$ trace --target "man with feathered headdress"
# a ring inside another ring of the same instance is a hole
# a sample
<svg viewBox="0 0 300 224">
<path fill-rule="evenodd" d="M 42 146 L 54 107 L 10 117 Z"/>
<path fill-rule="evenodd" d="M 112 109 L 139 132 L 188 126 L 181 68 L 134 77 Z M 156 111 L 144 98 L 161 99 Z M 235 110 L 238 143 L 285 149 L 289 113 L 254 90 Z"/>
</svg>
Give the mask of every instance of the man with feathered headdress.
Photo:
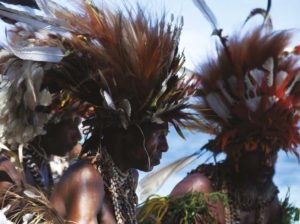
<svg viewBox="0 0 300 224">
<path fill-rule="evenodd" d="M 140 7 L 136 12 L 112 12 L 108 10 L 103 12 L 89 5 L 85 5 L 88 17 L 84 18 L 94 27 L 89 30 L 90 35 L 82 35 L 80 40 L 83 44 L 92 45 L 85 48 L 91 62 L 88 67 L 95 67 L 99 77 L 93 81 L 99 85 L 99 89 L 85 99 L 94 104 L 94 114 L 84 121 L 83 125 L 88 137 L 83 146 L 82 160 L 70 167 L 58 185 L 52 197 L 53 204 L 64 218 L 70 222 L 95 223 L 136 223 L 135 210 L 137 199 L 135 192 L 137 181 L 137 170 L 149 171 L 160 162 L 161 154 L 168 149 L 166 137 L 170 121 L 181 135 L 180 126 L 184 120 L 194 119 L 193 115 L 183 110 L 188 107 L 187 101 L 194 92 L 198 82 L 186 77 L 177 74 L 182 64 L 182 56 L 178 54 L 178 43 L 181 26 L 173 26 L 165 21 L 165 17 L 155 20 L 151 20 Z M 86 24 L 87 29 L 91 27 Z M 82 25 L 84 21 L 80 21 Z"/>
<path fill-rule="evenodd" d="M 201 125 L 196 124 L 196 129 L 216 136 L 201 149 L 211 151 L 215 156 L 221 153 L 226 154 L 226 159 L 222 162 L 201 165 L 176 185 L 172 192 L 170 198 L 150 199 L 145 203 L 145 207 L 141 217 L 145 220 L 149 214 L 155 214 L 157 223 L 172 223 L 179 220 L 191 223 L 243 223 L 247 224 L 282 223 L 289 223 L 299 211 L 293 207 L 288 208 L 288 214 L 277 198 L 278 190 L 273 181 L 278 151 L 281 149 L 288 153 L 293 153 L 299 160 L 299 153 L 297 149 L 300 143 L 299 123 L 300 115 L 300 77 L 299 56 L 296 49 L 290 52 L 285 51 L 293 32 L 287 31 L 273 32 L 266 20 L 266 25 L 255 28 L 243 35 L 237 34 L 228 38 L 223 38 L 221 31 L 217 29 L 213 32 L 220 37 L 222 45 L 217 48 L 217 56 L 211 57 L 205 62 L 201 64 L 199 72 L 202 82 L 196 97 L 198 104 L 196 108 L 203 119 Z M 212 23 L 216 20 L 203 1 L 194 0 L 199 8 L 204 11 Z M 168 207 L 159 205 L 159 200 L 169 203 Z M 211 192 L 224 194 L 219 197 Z M 214 28 L 218 27 L 214 23 Z M 282 204 L 286 205 L 286 201 Z"/>
<path fill-rule="evenodd" d="M 17 23 L 7 30 L 7 41 L 1 51 L 1 75 L 0 92 L 1 96 L 0 115 L 0 124 L 1 159 L 0 170 L 1 198 L 2 202 L 1 207 L 7 205 L 2 211 L 12 221 L 16 223 L 24 222 L 55 223 L 61 223 L 62 220 L 51 207 L 49 202 L 43 194 L 49 196 L 53 185 L 52 173 L 49 164 L 51 155 L 63 156 L 75 146 L 81 137 L 78 127 L 80 121 L 79 117 L 84 115 L 89 107 L 77 97 L 70 88 L 71 81 L 59 75 L 58 60 L 53 60 L 48 51 L 51 47 L 28 47 L 34 28 L 27 30 L 25 24 Z M 1 6 L 1 17 L 4 12 L 10 12 L 9 19 L 16 21 L 14 17 L 21 13 L 24 18 L 30 18 L 34 22 L 34 17 Z M 16 166 L 17 170 L 13 167 L 11 161 Z M 26 184 L 34 185 L 35 189 Z M 24 49 L 26 53 L 20 53 Z M 21 41 L 24 45 L 20 47 Z M 60 56 L 61 61 L 64 55 Z"/>
<path fill-rule="evenodd" d="M 199 129 L 215 135 L 215 139 L 211 140 L 204 148 L 212 152 L 216 155 L 223 152 L 227 155 L 224 162 L 211 165 L 201 165 L 177 185 L 171 195 L 179 195 L 185 192 L 198 191 L 203 192 L 220 191 L 226 194 L 228 198 L 228 205 L 216 204 L 216 218 L 222 223 L 283 223 L 283 211 L 277 198 L 278 190 L 272 180 L 278 151 L 281 149 L 287 152 L 291 152 L 299 158 L 297 147 L 300 143 L 299 125 L 300 77 L 299 56 L 285 51 L 291 37 L 291 31 L 272 32 L 267 27 L 259 27 L 243 36 L 236 35 L 228 39 L 219 49 L 217 58 L 212 58 L 201 66 L 202 86 L 199 92 L 199 111 L 205 119 L 205 123 Z"/>
<path fill-rule="evenodd" d="M 32 16 L 3 8 L 2 15 L 8 17 L 12 20 L 21 20 L 32 27 L 25 25 L 16 26 L 12 33 L 11 43 L 7 46 L 16 56 L 24 60 L 43 61 L 51 64 L 48 73 L 60 77 L 55 85 L 70 91 L 74 95 L 91 106 L 83 125 L 84 131 L 88 138 L 83 146 L 82 160 L 74 164 L 66 173 L 56 188 L 52 197 L 53 205 L 68 222 L 97 223 L 136 223 L 135 214 L 137 173 L 135 169 L 149 171 L 160 162 L 161 154 L 168 149 L 166 138 L 169 122 L 173 125 L 179 134 L 182 135 L 181 128 L 185 122 L 196 118 L 185 109 L 189 107 L 188 100 L 194 93 L 199 82 L 191 77 L 178 74 L 183 62 L 183 57 L 178 52 L 178 45 L 181 26 L 166 22 L 165 15 L 158 19 L 150 19 L 140 7 L 132 11 L 126 8 L 125 13 L 120 10 L 113 11 L 108 9 L 102 10 L 96 7 L 90 2 L 78 2 L 77 12 L 72 12 L 49 1 L 37 0 L 38 6 L 47 16 Z"/>
<path fill-rule="evenodd" d="M 16 157 L 15 161 L 19 168 L 25 172 L 25 182 L 41 189 L 46 193 L 50 193 L 53 183 L 49 162 L 52 155 L 63 156 L 75 146 L 81 137 L 78 127 L 80 121 L 79 117 L 82 109 L 80 100 L 73 98 L 71 92 L 63 89 L 58 85 L 56 85 L 58 76 L 50 75 L 49 69 L 54 66 L 50 64 L 46 65 L 40 62 L 28 60 L 23 60 L 2 48 L 1 67 L 2 65 L 1 84 L 1 104 L 0 109 L 1 135 L 0 139 L 2 146 L 2 151 L 6 152 L 11 155 L 15 153 Z M 6 180 L 15 184 L 20 184 L 12 179 L 18 179 L 6 176 Z"/>
</svg>

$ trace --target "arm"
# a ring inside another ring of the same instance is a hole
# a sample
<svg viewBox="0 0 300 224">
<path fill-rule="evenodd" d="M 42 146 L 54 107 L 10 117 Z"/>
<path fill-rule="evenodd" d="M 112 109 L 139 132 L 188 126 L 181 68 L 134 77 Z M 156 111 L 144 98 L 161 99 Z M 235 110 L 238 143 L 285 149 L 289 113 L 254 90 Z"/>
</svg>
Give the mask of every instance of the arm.
<svg viewBox="0 0 300 224">
<path fill-rule="evenodd" d="M 18 186 L 20 186 L 22 182 L 22 178 L 21 174 L 17 171 L 14 165 L 5 155 L 1 154 L 0 157 L 0 189 L 6 189 L 15 184 Z"/>
<path fill-rule="evenodd" d="M 96 169 L 91 165 L 87 163 L 82 162 L 78 162 L 69 168 L 67 172 L 63 176 L 61 180 L 55 188 L 51 197 L 51 201 L 53 206 L 58 212 L 62 216 L 67 220 L 67 223 L 74 223 L 83 224 L 88 223 L 93 224 L 97 224 L 97 216 L 100 211 L 103 204 L 104 192 L 104 188 L 103 181 L 100 175 Z"/>
<path fill-rule="evenodd" d="M 208 193 L 212 191 L 212 189 L 210 181 L 207 177 L 199 173 L 194 173 L 187 176 L 175 186 L 170 195 L 173 196 L 178 196 L 182 195 L 186 193 L 192 193 L 197 192 Z"/>
<path fill-rule="evenodd" d="M 210 180 L 204 175 L 200 173 L 194 173 L 187 176 L 175 186 L 170 195 L 170 196 L 177 197 L 183 196 L 184 194 L 189 193 L 201 192 L 206 194 L 210 193 L 214 191 L 211 184 Z M 223 202 L 219 201 L 221 202 L 211 203 L 209 205 L 209 209 L 211 213 L 215 218 L 217 223 L 225 223 L 225 212 Z"/>
</svg>

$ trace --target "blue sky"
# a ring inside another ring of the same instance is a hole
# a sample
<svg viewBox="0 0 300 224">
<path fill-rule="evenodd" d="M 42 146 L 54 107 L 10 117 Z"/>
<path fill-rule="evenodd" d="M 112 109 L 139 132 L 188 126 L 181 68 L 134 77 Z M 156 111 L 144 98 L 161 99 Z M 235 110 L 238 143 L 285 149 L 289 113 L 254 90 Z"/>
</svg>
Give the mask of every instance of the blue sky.
<svg viewBox="0 0 300 224">
<path fill-rule="evenodd" d="M 180 47 L 184 51 L 186 58 L 186 66 L 190 69 L 194 69 L 198 63 L 205 59 L 207 54 L 211 53 L 214 49 L 216 39 L 211 37 L 211 27 L 202 15 L 193 4 L 191 0 L 140 0 L 139 2 L 145 5 L 148 9 L 160 12 L 162 7 L 164 7 L 175 15 L 181 15 L 184 19 L 184 25 L 182 33 Z M 257 7 L 266 7 L 268 1 L 254 0 L 228 0 L 224 1 L 216 0 L 206 0 L 207 3 L 215 14 L 218 20 L 219 27 L 223 28 L 224 34 L 229 35 L 234 31 L 238 30 L 241 26 L 251 10 Z M 274 180 L 280 191 L 279 197 L 283 198 L 287 191 L 290 186 L 291 201 L 300 208 L 300 177 L 299 179 L 300 164 L 293 155 L 287 155 L 284 153 L 280 153 L 276 167 L 276 173 Z M 163 155 L 161 165 L 155 168 L 155 170 L 183 156 L 190 154 L 198 149 L 212 137 L 204 134 L 196 133 L 186 133 L 186 142 L 178 137 L 172 128 L 168 137 L 169 147 L 169 151 Z M 272 4 L 271 13 L 274 29 L 300 29 L 300 16 L 299 12 L 300 4 L 300 0 L 290 0 L 286 1 L 278 0 L 273 0 Z M 163 195 L 168 194 L 175 184 L 183 178 L 191 169 L 196 167 L 206 159 L 204 158 L 198 160 L 181 171 L 168 180 L 160 191 L 154 192 Z M 296 34 L 290 46 L 300 44 L 300 35 Z M 262 21 L 258 15 L 256 22 Z M 144 177 L 143 172 L 140 177 Z"/>
</svg>

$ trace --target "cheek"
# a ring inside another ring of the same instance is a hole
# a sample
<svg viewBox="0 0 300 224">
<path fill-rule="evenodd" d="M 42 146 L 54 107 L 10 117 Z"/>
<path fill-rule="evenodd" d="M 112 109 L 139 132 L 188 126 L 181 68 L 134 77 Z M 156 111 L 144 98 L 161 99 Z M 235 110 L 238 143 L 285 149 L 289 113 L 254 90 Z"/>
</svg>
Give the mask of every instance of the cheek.
<svg viewBox="0 0 300 224">
<path fill-rule="evenodd" d="M 125 149 L 124 154 L 126 154 L 126 157 L 131 160 L 135 160 L 139 158 L 140 159 L 144 157 L 145 157 L 146 152 L 145 151 L 143 147 L 141 146 L 135 145 L 135 147 L 131 147 L 133 146 L 126 148 L 130 150 L 126 150 Z"/>
<path fill-rule="evenodd" d="M 149 139 L 148 140 L 146 143 L 146 148 L 149 154 L 156 153 L 157 149 L 159 145 L 159 138 L 157 137 L 153 137 Z"/>
<path fill-rule="evenodd" d="M 260 164 L 259 160 L 258 160 L 254 158 L 247 158 L 249 159 L 241 160 L 240 163 L 240 167 L 242 171 L 249 173 L 253 173 L 258 172 L 256 171 L 260 169 Z"/>
</svg>

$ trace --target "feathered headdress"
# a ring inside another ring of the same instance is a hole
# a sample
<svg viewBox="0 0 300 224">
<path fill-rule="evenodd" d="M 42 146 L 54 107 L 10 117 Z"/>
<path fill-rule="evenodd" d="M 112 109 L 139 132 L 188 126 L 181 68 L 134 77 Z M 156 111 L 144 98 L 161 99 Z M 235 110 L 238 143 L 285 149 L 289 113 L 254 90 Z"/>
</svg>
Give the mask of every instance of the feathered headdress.
<svg viewBox="0 0 300 224">
<path fill-rule="evenodd" d="M 8 42 L 2 41 L 4 45 L 0 57 L 0 68 L 1 72 L 0 93 L 1 97 L 0 106 L 0 141 L 3 148 L 6 144 L 15 149 L 17 145 L 25 145 L 39 135 L 45 134 L 45 125 L 49 122 L 57 123 L 62 119 L 69 118 L 72 116 L 84 116 L 89 106 L 85 102 L 84 104 L 72 90 L 77 88 L 70 85 L 68 77 L 59 76 L 56 61 L 62 59 L 64 55 L 59 48 L 51 46 L 35 46 L 34 42 L 40 40 L 33 35 L 40 35 L 41 30 L 37 30 L 36 26 L 29 28 L 29 24 L 16 24 L 11 30 L 6 33 Z M 29 21 L 25 20 L 24 22 L 34 21 L 34 17 L 21 12 L 0 6 L 2 9 L 1 13 L 9 12 L 8 16 L 15 20 L 16 16 L 20 21 L 23 18 L 31 18 Z"/>
<path fill-rule="evenodd" d="M 244 35 L 237 34 L 227 39 L 221 38 L 223 45 L 218 47 L 217 57 L 212 57 L 200 66 L 199 72 L 202 79 L 202 85 L 198 93 L 199 105 L 197 109 L 205 119 L 199 128 L 203 131 L 213 134 L 217 137 L 207 144 L 206 148 L 216 153 L 224 151 L 229 155 L 238 156 L 242 150 L 251 151 L 261 148 L 266 154 L 278 148 L 287 152 L 291 151 L 299 158 L 297 147 L 300 142 L 299 128 L 298 124 L 300 117 L 300 70 L 299 59 L 296 55 L 296 49 L 290 53 L 285 51 L 292 35 L 291 31 L 272 32 L 266 25 L 250 31 Z"/>
<path fill-rule="evenodd" d="M 0 106 L 1 140 L 2 143 L 15 147 L 21 144 L 25 145 L 35 137 L 39 135 L 45 134 L 45 126 L 48 122 L 52 122 L 56 123 L 63 119 L 73 116 L 80 116 L 80 112 L 84 113 L 84 109 L 83 106 L 79 100 L 72 96 L 70 92 L 64 90 L 54 91 L 46 83 L 44 66 L 42 63 L 29 61 L 23 61 L 13 57 L 5 62 L 5 68 L 1 76 L 1 84 L 0 88 L 1 100 Z"/>
<path fill-rule="evenodd" d="M 140 7 L 135 13 L 128 12 L 127 16 L 120 12 L 107 16 L 105 22 L 105 32 L 106 36 L 99 40 L 102 45 L 98 52 L 100 58 L 96 58 L 100 63 L 98 73 L 99 73 L 100 95 L 94 95 L 102 100 L 95 104 L 96 116 L 96 122 L 104 127 L 109 127 L 114 126 L 126 128 L 131 125 L 138 125 L 144 122 L 162 123 L 167 122 L 171 122 L 182 137 L 179 126 L 184 124 L 182 121 L 186 120 L 195 119 L 192 114 L 183 110 L 189 107 L 188 102 L 189 97 L 194 94 L 199 81 L 193 79 L 194 75 L 189 77 L 186 74 L 178 75 L 183 63 L 183 56 L 178 53 L 178 42 L 182 24 L 174 25 L 165 21 L 165 16 L 157 20 L 151 19 L 144 12 Z"/>
<path fill-rule="evenodd" d="M 98 123 L 105 127 L 113 126 L 126 128 L 132 124 L 139 124 L 146 122 L 162 123 L 168 121 L 174 125 L 178 133 L 182 135 L 179 126 L 184 125 L 182 121 L 194 119 L 194 115 L 184 110 L 189 106 L 187 101 L 194 93 L 199 82 L 186 74 L 178 75 L 183 63 L 183 56 L 178 53 L 178 43 L 181 30 L 181 23 L 178 25 L 166 22 L 165 16 L 152 20 L 139 6 L 135 11 L 131 9 L 122 10 L 98 9 L 90 1 L 77 1 L 77 12 L 72 12 L 50 1 L 36 0 L 39 7 L 43 12 L 44 16 L 33 16 L 2 7 L 0 14 L 13 20 L 21 21 L 26 24 L 16 24 L 14 29 L 7 33 L 9 40 L 6 48 L 17 57 L 27 61 L 46 62 L 45 66 L 50 64 L 47 70 L 48 75 L 58 77 L 56 84 L 70 91 L 81 99 L 93 105 L 93 115 L 88 118 L 86 124 L 92 127 Z"/>
</svg>

